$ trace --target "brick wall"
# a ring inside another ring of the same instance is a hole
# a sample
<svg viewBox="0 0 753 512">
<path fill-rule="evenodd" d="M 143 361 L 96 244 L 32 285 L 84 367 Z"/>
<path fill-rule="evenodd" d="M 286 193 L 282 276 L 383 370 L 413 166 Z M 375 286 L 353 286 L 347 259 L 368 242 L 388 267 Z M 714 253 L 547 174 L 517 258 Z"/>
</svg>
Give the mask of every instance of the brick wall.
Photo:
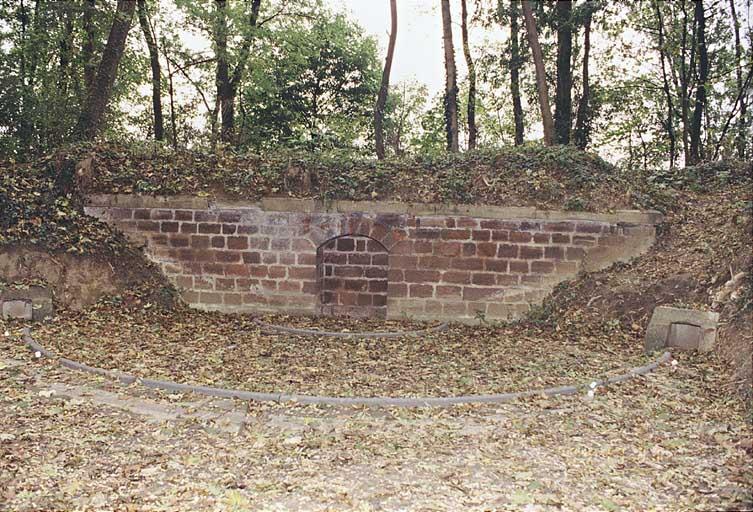
<svg viewBox="0 0 753 512">
<path fill-rule="evenodd" d="M 319 292 L 320 312 L 325 315 L 335 316 L 374 317 L 385 318 L 387 313 L 388 265 L 388 251 L 377 241 L 364 236 L 352 236 L 346 235 L 321 244 L 317 254 L 317 265 Z"/>
<path fill-rule="evenodd" d="M 471 321 L 481 316 L 491 319 L 517 318 L 543 299 L 558 282 L 572 278 L 581 270 L 594 270 L 629 259 L 645 251 L 654 241 L 656 224 L 662 217 L 654 212 L 627 211 L 610 214 L 591 214 L 579 212 L 544 212 L 526 208 L 415 206 L 385 203 L 335 203 L 325 206 L 303 200 L 270 199 L 256 204 L 217 204 L 201 198 L 152 198 L 136 196 L 92 196 L 87 212 L 114 224 L 145 245 L 147 253 L 182 292 L 183 297 L 190 305 L 207 310 L 255 312 L 279 311 L 339 315 L 436 318 Z"/>
</svg>

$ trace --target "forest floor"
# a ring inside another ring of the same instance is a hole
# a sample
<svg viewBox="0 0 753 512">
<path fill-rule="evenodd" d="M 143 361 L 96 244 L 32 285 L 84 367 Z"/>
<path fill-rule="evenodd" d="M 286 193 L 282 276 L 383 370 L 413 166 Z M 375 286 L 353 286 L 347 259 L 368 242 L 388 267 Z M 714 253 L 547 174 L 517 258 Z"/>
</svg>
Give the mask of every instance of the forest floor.
<svg viewBox="0 0 753 512">
<path fill-rule="evenodd" d="M 743 510 L 753 505 L 752 435 L 741 401 L 721 391 L 729 380 L 729 371 L 716 357 L 682 356 L 647 376 L 599 390 L 592 399 L 585 395 L 521 400 L 509 404 L 415 409 L 342 408 L 202 399 L 202 397 L 151 391 L 61 369 L 51 359 L 36 359 L 20 342 L 16 325 L 4 325 L 8 335 L 0 338 L 0 413 L 4 421 L 0 439 L 0 501 L 7 510 L 491 510 Z"/>
</svg>

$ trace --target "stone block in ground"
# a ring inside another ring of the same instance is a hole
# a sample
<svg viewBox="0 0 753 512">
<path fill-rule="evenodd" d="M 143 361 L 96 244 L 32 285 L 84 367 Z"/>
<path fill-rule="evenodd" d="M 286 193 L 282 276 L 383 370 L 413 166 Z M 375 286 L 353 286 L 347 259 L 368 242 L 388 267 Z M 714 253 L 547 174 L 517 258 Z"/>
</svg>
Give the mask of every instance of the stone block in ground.
<svg viewBox="0 0 753 512">
<path fill-rule="evenodd" d="M 51 317 L 53 313 L 52 295 L 49 289 L 41 286 L 25 286 L 27 287 L 7 288 L 0 290 L 0 313 L 3 319 L 18 319 L 40 321 L 47 317 Z"/>
<path fill-rule="evenodd" d="M 719 313 L 663 306 L 655 308 L 646 333 L 644 348 L 649 353 L 666 348 L 684 351 L 710 352 L 715 344 Z"/>
</svg>

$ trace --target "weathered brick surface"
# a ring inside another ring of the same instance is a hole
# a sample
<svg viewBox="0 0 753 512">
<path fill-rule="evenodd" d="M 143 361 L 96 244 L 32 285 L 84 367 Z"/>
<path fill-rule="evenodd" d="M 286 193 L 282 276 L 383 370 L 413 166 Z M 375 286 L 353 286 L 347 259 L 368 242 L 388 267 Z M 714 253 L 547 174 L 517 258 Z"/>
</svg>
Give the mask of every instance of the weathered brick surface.
<svg viewBox="0 0 753 512">
<path fill-rule="evenodd" d="M 184 200 L 171 209 L 169 200 L 158 200 L 151 209 L 147 199 L 134 197 L 132 205 L 120 195 L 116 204 L 99 203 L 87 208 L 88 213 L 110 222 L 146 246 L 147 254 L 156 261 L 192 306 L 209 310 L 257 312 L 277 311 L 339 315 L 435 318 L 470 321 L 483 315 L 487 318 L 513 318 L 525 313 L 532 304 L 540 303 L 556 283 L 572 278 L 581 270 L 595 270 L 640 254 L 654 242 L 655 222 L 635 223 L 640 212 L 627 212 L 623 223 L 620 218 L 551 212 L 534 218 L 486 218 L 455 214 L 386 213 L 383 206 L 373 209 L 380 213 L 302 210 L 268 211 L 256 205 L 221 207 L 190 208 L 196 201 Z"/>
</svg>

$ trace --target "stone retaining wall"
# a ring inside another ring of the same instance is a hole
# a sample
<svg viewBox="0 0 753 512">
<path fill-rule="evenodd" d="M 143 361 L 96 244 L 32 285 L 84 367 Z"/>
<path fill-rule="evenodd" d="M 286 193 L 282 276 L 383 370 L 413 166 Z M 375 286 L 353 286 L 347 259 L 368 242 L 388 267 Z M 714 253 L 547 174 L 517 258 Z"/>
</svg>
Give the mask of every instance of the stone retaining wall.
<svg viewBox="0 0 753 512">
<path fill-rule="evenodd" d="M 86 212 L 109 222 L 145 244 L 148 255 L 161 266 L 189 304 L 197 308 L 230 312 L 272 312 L 399 317 L 460 320 L 517 318 L 543 299 L 557 283 L 572 278 L 581 270 L 594 270 L 637 256 L 653 244 L 661 215 L 655 212 L 623 211 L 607 214 L 473 206 L 413 205 L 377 202 L 338 202 L 322 204 L 307 200 L 269 198 L 257 203 L 214 202 L 205 198 L 185 197 L 157 198 L 138 196 L 92 196 Z"/>
</svg>

